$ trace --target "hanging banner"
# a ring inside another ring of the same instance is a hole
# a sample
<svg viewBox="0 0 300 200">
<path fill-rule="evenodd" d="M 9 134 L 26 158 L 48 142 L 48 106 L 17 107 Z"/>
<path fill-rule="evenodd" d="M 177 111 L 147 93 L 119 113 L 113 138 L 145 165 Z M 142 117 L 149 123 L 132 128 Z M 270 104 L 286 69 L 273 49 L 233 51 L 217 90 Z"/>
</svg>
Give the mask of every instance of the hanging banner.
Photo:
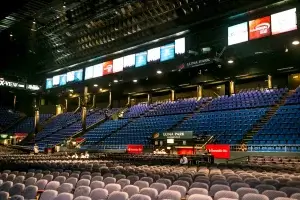
<svg viewBox="0 0 300 200">
<path fill-rule="evenodd" d="M 206 150 L 207 150 L 215 157 L 213 158 L 220 159 L 229 159 L 230 157 L 230 145 L 228 144 L 207 144 L 206 146 Z"/>
</svg>

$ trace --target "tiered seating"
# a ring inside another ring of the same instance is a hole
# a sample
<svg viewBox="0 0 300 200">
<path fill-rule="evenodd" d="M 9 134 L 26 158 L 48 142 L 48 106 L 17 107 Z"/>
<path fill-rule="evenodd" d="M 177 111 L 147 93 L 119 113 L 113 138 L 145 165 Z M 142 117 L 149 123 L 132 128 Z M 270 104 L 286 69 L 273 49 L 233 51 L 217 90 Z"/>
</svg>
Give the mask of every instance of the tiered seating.
<svg viewBox="0 0 300 200">
<path fill-rule="evenodd" d="M 250 130 L 255 123 L 264 115 L 268 108 L 257 108 L 255 109 L 248 109 L 228 111 L 204 112 L 197 113 L 191 118 L 183 122 L 176 130 L 187 131 L 194 131 L 195 134 L 204 135 L 212 135 L 217 137 L 218 143 L 235 144 L 239 142 L 243 137 L 245 133 Z"/>
<path fill-rule="evenodd" d="M 280 144 L 300 144 L 300 125 L 299 127 L 300 119 L 300 105 L 287 105 L 279 108 L 275 115 L 271 118 L 265 126 L 255 135 L 253 139 L 252 144 L 260 144 L 262 145 L 267 144 L 271 144 L 275 145 Z M 277 147 L 257 147 L 256 146 L 257 150 L 266 151 L 283 151 L 285 150 L 283 146 L 279 146 Z M 296 147 L 289 147 L 288 151 L 296 151 Z"/>
<path fill-rule="evenodd" d="M 97 143 L 101 140 L 100 139 L 106 136 L 112 132 L 117 130 L 119 128 L 126 124 L 128 121 L 128 119 L 121 119 L 117 120 L 111 120 L 107 121 L 102 124 L 99 125 L 95 128 L 91 130 L 84 135 L 84 137 L 86 140 L 85 145 L 92 145 Z"/>
<path fill-rule="evenodd" d="M 113 149 L 115 145 L 137 144 L 141 144 L 145 145 L 149 143 L 149 140 L 154 132 L 161 132 L 165 131 L 170 128 L 181 120 L 183 119 L 184 115 L 168 115 L 170 116 L 166 116 L 146 117 L 140 118 L 124 127 L 124 128 L 117 132 L 117 134 L 107 138 L 105 141 L 105 145 L 111 146 Z"/>
<path fill-rule="evenodd" d="M 123 118 L 129 118 L 138 117 L 142 114 L 150 110 L 153 106 L 154 105 L 149 105 L 146 103 L 142 103 L 135 105 L 129 108 L 128 111 L 124 113 Z"/>
<path fill-rule="evenodd" d="M 178 114 L 189 113 L 193 112 L 196 108 L 207 102 L 210 98 L 203 98 L 200 100 L 198 102 L 196 98 L 187 98 L 189 99 L 185 99 L 174 101 L 168 101 L 157 106 L 156 109 L 152 110 L 146 113 L 146 116 L 167 115 L 170 114 Z"/>
<path fill-rule="evenodd" d="M 287 104 L 300 104 L 300 88 L 299 86 L 291 96 L 287 98 L 286 103 Z"/>
<path fill-rule="evenodd" d="M 288 90 L 289 89 L 285 89 L 281 88 L 283 89 L 271 89 L 257 90 L 253 90 L 245 92 L 241 92 L 237 94 L 230 96 L 222 96 L 213 100 L 208 106 L 203 109 L 205 111 L 225 110 L 238 109 L 252 108 L 261 107 L 267 107 L 273 105 L 280 100 L 280 99 Z"/>
<path fill-rule="evenodd" d="M 39 140 L 38 144 L 39 146 L 43 146 L 47 145 L 52 146 L 56 144 L 60 143 L 67 139 L 76 133 L 82 130 L 81 115 L 81 113 L 72 114 L 71 123 L 68 122 L 67 126 L 62 127 L 62 128 L 48 134 L 41 140 Z M 105 112 L 107 112 L 107 115 L 110 116 L 115 113 L 120 109 L 116 108 L 113 108 L 115 109 L 107 110 L 95 110 L 89 111 L 87 117 L 86 122 L 86 126 L 88 127 L 94 124 L 99 121 L 103 120 L 105 117 Z"/>
<path fill-rule="evenodd" d="M 8 133 L 30 133 L 34 131 L 34 117 L 28 117 L 22 121 L 11 128 L 6 132 Z M 40 117 L 39 122 L 41 125 L 47 120 L 51 117 L 52 117 L 52 114 L 40 114 Z"/>
<path fill-rule="evenodd" d="M 4 128 L 17 121 L 21 116 L 19 112 L 11 110 L 11 109 L 3 107 L 0 107 L 0 131 L 2 127 L 3 128 Z"/>
</svg>

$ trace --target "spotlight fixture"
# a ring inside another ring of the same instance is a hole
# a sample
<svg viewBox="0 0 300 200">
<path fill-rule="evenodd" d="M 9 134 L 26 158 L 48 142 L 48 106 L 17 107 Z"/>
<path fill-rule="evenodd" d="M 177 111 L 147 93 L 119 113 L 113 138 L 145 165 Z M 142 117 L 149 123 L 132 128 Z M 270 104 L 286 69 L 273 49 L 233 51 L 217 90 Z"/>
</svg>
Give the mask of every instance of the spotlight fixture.
<svg viewBox="0 0 300 200">
<path fill-rule="evenodd" d="M 66 8 L 65 4 L 63 7 L 64 8 Z"/>
<path fill-rule="evenodd" d="M 10 37 L 13 37 L 13 34 L 10 34 Z"/>
<path fill-rule="evenodd" d="M 299 45 L 300 42 L 297 40 L 296 40 L 291 43 L 294 45 Z"/>
<path fill-rule="evenodd" d="M 75 91 L 72 89 L 70 89 L 69 92 L 72 93 Z"/>
<path fill-rule="evenodd" d="M 234 61 L 230 59 L 231 60 L 228 60 L 229 65 L 230 64 L 234 63 Z"/>
<path fill-rule="evenodd" d="M 156 74 L 157 73 L 158 74 L 162 74 L 162 71 L 161 70 L 157 70 Z"/>
<path fill-rule="evenodd" d="M 139 81 L 136 79 L 134 79 L 133 82 L 136 83 Z"/>
<path fill-rule="evenodd" d="M 98 87 L 98 84 L 95 84 L 92 86 L 97 87 Z"/>
<path fill-rule="evenodd" d="M 118 83 L 118 80 L 114 80 L 114 83 Z"/>
<path fill-rule="evenodd" d="M 34 22 L 33 20 L 33 24 L 36 24 L 35 20 Z"/>
</svg>

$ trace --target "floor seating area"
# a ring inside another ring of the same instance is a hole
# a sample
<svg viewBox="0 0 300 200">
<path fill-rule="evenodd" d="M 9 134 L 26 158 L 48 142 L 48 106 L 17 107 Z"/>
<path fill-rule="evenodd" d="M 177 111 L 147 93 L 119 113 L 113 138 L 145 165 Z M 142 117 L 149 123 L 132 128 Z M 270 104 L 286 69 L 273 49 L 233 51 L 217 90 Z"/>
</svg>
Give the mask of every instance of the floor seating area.
<svg viewBox="0 0 300 200">
<path fill-rule="evenodd" d="M 5 107 L 0 106 L 0 130 L 6 127 L 7 127 L 18 120 L 19 119 L 21 118 L 21 114 L 17 111 L 13 111 L 12 109 Z"/>
<path fill-rule="evenodd" d="M 204 111 L 229 110 L 236 109 L 254 108 L 259 107 L 267 107 L 273 105 L 280 100 L 280 98 L 289 90 L 286 88 L 282 88 L 280 89 L 272 89 L 256 90 L 252 90 L 238 93 L 234 95 L 230 96 L 222 96 L 213 100 L 209 105 L 202 109 Z"/>
<path fill-rule="evenodd" d="M 176 130 L 181 131 L 194 131 L 194 134 L 199 135 L 205 135 L 216 136 L 218 143 L 225 144 L 236 144 L 240 142 L 246 132 L 250 130 L 255 123 L 267 112 L 267 108 L 255 108 L 253 109 L 245 109 L 228 111 L 204 112 L 196 113 L 189 119 L 183 122 Z"/>
<path fill-rule="evenodd" d="M 14 126 L 5 132 L 10 133 L 30 133 L 34 131 L 34 117 L 27 117 L 19 123 Z M 54 115 L 50 114 L 40 114 L 39 121 L 40 125 L 43 125 L 45 121 L 52 117 Z"/>
<path fill-rule="evenodd" d="M 285 144 L 300 144 L 300 125 L 299 127 L 300 119 L 300 104 L 298 105 L 286 105 L 279 108 L 275 114 L 261 130 L 255 135 L 251 144 L 276 144 L 274 145 L 280 144 L 284 145 Z M 256 150 L 275 151 L 284 151 L 284 146 L 277 146 L 276 148 L 272 147 L 261 147 L 261 149 Z M 289 151 L 295 151 L 296 148 L 290 147 Z"/>
<path fill-rule="evenodd" d="M 15 161 L 14 167 L 1 171 L 0 180 L 0 196 L 1 200 L 15 199 L 35 199 L 38 192 L 41 192 L 40 200 L 142 200 L 164 200 L 168 199 L 175 200 L 229 200 L 285 200 L 300 199 L 300 174 L 292 170 L 269 168 L 263 167 L 239 166 L 225 167 L 227 166 L 197 167 L 158 165 L 151 166 L 145 165 L 138 166 L 128 163 L 115 163 L 105 160 L 98 161 L 88 160 L 68 160 L 38 159 L 30 160 L 20 156 L 20 161 Z"/>
</svg>

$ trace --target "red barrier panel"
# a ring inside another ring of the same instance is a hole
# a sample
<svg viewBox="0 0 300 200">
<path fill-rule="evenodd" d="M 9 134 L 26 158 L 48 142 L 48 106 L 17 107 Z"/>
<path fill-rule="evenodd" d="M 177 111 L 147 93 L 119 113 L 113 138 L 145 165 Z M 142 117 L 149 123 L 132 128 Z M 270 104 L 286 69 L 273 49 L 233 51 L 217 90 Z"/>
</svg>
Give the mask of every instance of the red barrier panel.
<svg viewBox="0 0 300 200">
<path fill-rule="evenodd" d="M 215 157 L 213 158 L 220 159 L 229 159 L 230 157 L 230 145 L 226 144 L 208 144 L 207 146 L 206 144 L 206 149 Z"/>
<path fill-rule="evenodd" d="M 194 148 L 192 147 L 190 148 L 178 148 L 177 150 L 177 154 L 180 155 L 193 155 L 194 153 Z"/>
<path fill-rule="evenodd" d="M 139 154 L 143 153 L 143 145 L 127 145 L 127 153 L 134 154 Z"/>
</svg>

